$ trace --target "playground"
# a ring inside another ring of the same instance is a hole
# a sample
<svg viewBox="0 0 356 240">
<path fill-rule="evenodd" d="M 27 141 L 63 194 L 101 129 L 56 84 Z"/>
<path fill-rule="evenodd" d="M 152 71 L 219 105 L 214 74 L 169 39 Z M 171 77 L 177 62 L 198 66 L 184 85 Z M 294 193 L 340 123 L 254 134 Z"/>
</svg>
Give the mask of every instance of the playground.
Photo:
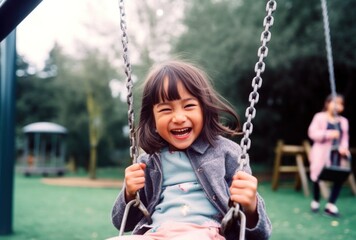
<svg viewBox="0 0 356 240">
<path fill-rule="evenodd" d="M 56 185 L 45 183 L 46 178 L 33 176 L 29 178 L 19 174 L 15 174 L 14 201 L 14 234 L 9 236 L 1 236 L 0 240 L 20 240 L 24 239 L 41 240 L 52 240 L 71 239 L 75 240 L 86 239 L 103 239 L 117 235 L 117 231 L 111 223 L 110 210 L 119 190 L 119 185 L 123 176 L 123 169 L 100 169 L 98 173 L 98 180 L 90 180 L 81 174 L 70 174 L 62 179 L 83 179 L 80 183 L 74 181 L 72 186 Z M 347 185 L 343 187 L 338 203 L 341 214 L 341 218 L 332 218 L 319 213 L 312 213 L 309 208 L 311 197 L 305 197 L 301 191 L 295 191 L 292 183 L 283 185 L 276 191 L 272 191 L 269 173 L 257 173 L 260 182 L 259 191 L 265 200 L 268 213 L 271 219 L 273 227 L 272 240 L 289 239 L 356 239 L 356 233 L 353 229 L 356 223 L 356 213 L 355 198 Z M 100 182 L 113 182 L 111 186 L 105 185 L 99 186 Z M 255 168 L 257 172 L 263 171 L 259 166 Z M 86 186 L 81 185 L 84 181 L 88 182 Z M 52 182 L 57 178 L 49 178 Z"/>
<path fill-rule="evenodd" d="M 112 224 L 111 212 L 114 202 L 123 186 L 125 167 L 136 163 L 141 149 L 151 157 L 165 148 L 167 142 L 171 152 L 180 151 L 187 153 L 198 140 L 208 141 L 206 133 L 222 136 L 228 132 L 241 149 L 234 165 L 226 165 L 222 175 L 216 176 L 212 181 L 231 180 L 225 200 L 231 198 L 230 210 L 238 209 L 241 239 L 245 239 L 245 213 L 255 215 L 255 195 L 240 204 L 240 190 L 234 178 L 245 167 L 251 166 L 253 175 L 258 179 L 258 191 L 264 200 L 267 214 L 272 223 L 272 240 L 287 239 L 356 239 L 355 172 L 355 115 L 352 105 L 354 101 L 355 55 L 347 56 L 353 51 L 340 49 L 340 45 L 354 49 L 347 29 L 352 20 L 344 19 L 344 10 L 351 10 L 351 1 L 346 1 L 335 11 L 336 3 L 331 3 L 331 21 L 329 25 L 326 1 L 322 0 L 320 4 L 313 3 L 313 8 L 304 8 L 309 2 L 298 4 L 288 1 L 279 5 L 279 15 L 275 15 L 276 1 L 265 1 L 265 7 L 258 3 L 250 7 L 246 4 L 238 5 L 221 1 L 187 3 L 184 23 L 188 30 L 180 34 L 178 42 L 171 39 L 172 55 L 187 52 L 198 59 L 214 79 L 218 90 L 239 112 L 231 111 L 212 93 L 191 91 L 183 82 L 191 82 L 192 78 L 179 77 L 175 87 L 180 99 L 161 99 L 157 102 L 142 101 L 142 110 L 152 107 L 151 118 L 141 113 L 140 120 L 151 120 L 139 126 L 155 126 L 150 128 L 135 128 L 134 110 L 138 110 L 133 101 L 141 93 L 138 87 L 152 63 L 161 61 L 166 53 L 154 53 L 163 44 L 155 36 L 160 36 L 161 23 L 167 22 L 162 16 L 171 15 L 168 10 L 154 5 L 136 9 L 142 19 L 140 29 L 146 29 L 144 22 L 152 23 L 152 45 L 139 49 L 139 44 L 132 44 L 141 54 L 142 62 L 130 61 L 128 36 L 134 36 L 138 33 L 126 19 L 124 0 L 118 1 L 116 29 L 121 31 L 120 41 L 115 30 L 113 57 L 86 45 L 81 61 L 66 55 L 59 45 L 54 45 L 43 69 L 32 70 L 25 57 L 17 55 L 15 28 L 42 0 L 34 0 L 28 5 L 23 4 L 21 16 L 10 18 L 9 13 L 17 11 L 18 0 L 0 2 L 0 19 L 7 19 L 8 23 L 0 28 L 1 45 L 0 158 L 0 240 L 83 239 L 107 239 L 120 234 Z M 135 171 L 140 173 L 147 168 L 148 177 L 157 169 L 150 166 L 133 165 L 141 168 L 126 170 L 126 199 L 139 199 L 138 191 L 142 182 L 129 181 L 129 177 L 140 179 L 141 175 L 129 175 Z M 254 177 L 245 174 L 242 182 L 250 182 L 242 193 L 256 192 Z M 329 148 L 319 148 L 319 152 L 328 154 L 311 157 L 315 146 L 327 142 Z M 113 95 L 112 84 L 125 84 L 127 90 Z M 221 112 L 231 114 L 234 129 L 230 129 L 230 119 L 220 124 Z M 212 132 L 212 118 L 221 127 L 229 126 L 227 130 Z M 192 164 L 188 171 L 202 172 L 208 176 L 215 176 Z M 209 101 L 220 106 L 208 118 Z M 168 140 L 163 137 L 173 135 L 178 139 L 185 136 L 190 142 Z M 196 26 L 205 26 L 207 16 L 212 19 L 211 29 L 203 27 L 201 32 Z M 332 55 L 330 29 L 338 34 L 333 38 L 335 62 Z M 119 55 L 123 56 L 119 73 L 114 63 Z M 189 96 L 190 104 L 182 103 L 182 92 Z M 152 131 L 149 146 L 144 141 L 148 130 Z M 172 108 L 155 109 L 162 101 Z M 146 21 L 144 11 L 158 21 Z M 320 172 L 315 171 L 315 158 L 320 162 Z M 121 209 L 124 201 L 122 196 L 115 204 Z M 204 191 L 199 192 L 205 196 L 210 194 L 200 179 Z M 54 128 L 48 128 L 50 121 L 61 123 Z M 143 97 L 149 96 L 152 90 L 144 88 Z M 185 173 L 174 165 L 174 174 Z M 316 124 L 316 115 L 326 125 Z M 213 96 L 207 103 L 202 96 Z M 141 202 L 150 199 L 147 192 Z M 306 14 L 292 14 L 297 9 Z M 231 15 L 226 22 L 221 20 L 226 15 Z M 270 45 L 272 25 L 274 40 Z M 241 35 L 241 40 L 228 41 Z M 216 201 L 215 193 L 209 204 Z M 264 225 L 259 223 L 252 232 Z M 333 189 L 327 181 L 334 182 Z M 249 39 L 260 41 L 258 45 Z M 224 229 L 224 217 L 220 229 Z M 255 18 L 260 17 L 257 27 Z M 168 176 L 166 169 L 161 175 Z M 231 35 L 231 28 L 237 31 Z M 247 118 L 239 120 L 238 115 Z M 197 135 L 191 134 L 197 128 Z M 154 135 L 160 141 L 154 142 Z M 180 178 L 177 186 L 184 181 Z M 131 217 L 139 216 L 131 212 Z"/>
</svg>

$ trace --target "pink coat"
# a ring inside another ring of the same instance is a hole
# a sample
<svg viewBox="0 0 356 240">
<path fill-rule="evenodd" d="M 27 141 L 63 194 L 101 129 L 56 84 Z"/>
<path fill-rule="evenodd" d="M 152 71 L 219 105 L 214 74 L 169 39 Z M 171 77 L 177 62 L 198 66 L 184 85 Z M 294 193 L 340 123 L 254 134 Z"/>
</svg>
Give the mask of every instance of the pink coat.
<svg viewBox="0 0 356 240">
<path fill-rule="evenodd" d="M 329 155 L 332 144 L 332 139 L 330 136 L 330 132 L 331 131 L 327 130 L 328 116 L 326 112 L 320 112 L 315 114 L 311 123 L 308 129 L 308 134 L 309 138 L 313 141 L 313 144 L 309 155 L 310 167 L 310 177 L 312 181 L 316 181 L 324 166 L 328 166 L 331 164 Z M 342 136 L 340 144 L 340 148 L 348 149 L 349 145 L 349 136 L 348 132 L 349 126 L 348 121 L 345 117 L 339 116 L 338 119 L 341 125 Z M 347 161 L 343 162 L 340 164 L 345 165 Z"/>
</svg>

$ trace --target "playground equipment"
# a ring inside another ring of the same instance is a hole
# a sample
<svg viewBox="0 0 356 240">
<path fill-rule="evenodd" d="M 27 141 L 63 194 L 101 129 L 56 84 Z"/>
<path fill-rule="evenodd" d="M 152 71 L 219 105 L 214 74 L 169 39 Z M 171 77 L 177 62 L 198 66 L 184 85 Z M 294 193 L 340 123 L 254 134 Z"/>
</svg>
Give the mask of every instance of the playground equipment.
<svg viewBox="0 0 356 240">
<path fill-rule="evenodd" d="M 2 41 L 25 17 L 43 1 L 41 0 L 28 0 L 24 1 L 20 0 L 3 0 L 1 1 L 0 2 L 0 20 L 1 24 L 0 31 L 0 41 Z"/>
<path fill-rule="evenodd" d="M 39 122 L 26 125 L 23 130 L 25 137 L 23 153 L 18 170 L 28 176 L 35 174 L 41 174 L 45 176 L 51 174 L 55 174 L 60 176 L 64 174 L 66 170 L 65 165 L 65 137 L 67 133 L 67 129 L 57 124 L 48 122 Z"/>
<path fill-rule="evenodd" d="M 0 82 L 0 134 L 0 207 L 0 235 L 8 235 L 12 233 L 13 184 L 14 150 L 14 116 L 15 86 L 15 74 L 16 38 L 15 33 L 13 30 L 42 0 L 29 0 L 25 1 L 19 0 L 4 0 L 0 2 L 0 21 L 1 25 L 0 30 L 1 54 L 0 75 L 1 73 Z"/>
<path fill-rule="evenodd" d="M 320 181 L 319 184 L 321 192 L 322 197 L 325 199 L 326 199 L 330 196 L 329 183 L 335 179 L 339 179 L 341 177 L 339 176 L 331 176 L 330 178 L 323 180 Z M 345 179 L 341 182 L 345 182 L 345 180 L 347 180 L 347 182 L 354 196 L 355 195 L 356 197 L 356 186 L 354 174 L 352 171 L 346 175 L 348 179 Z M 304 143 L 304 147 L 307 155 L 309 155 L 310 149 L 311 147 L 308 141 L 305 141 Z M 351 155 L 355 155 L 356 153 L 356 148 L 350 148 L 350 151 Z M 350 164 L 350 169 L 352 169 L 351 161 L 349 162 Z"/>
<path fill-rule="evenodd" d="M 301 145 L 291 145 L 285 144 L 283 140 L 278 140 L 275 149 L 275 155 L 273 172 L 272 177 L 272 190 L 277 191 L 281 184 L 281 174 L 294 174 L 295 179 L 294 184 L 295 191 L 302 188 L 304 196 L 308 197 L 310 195 L 308 174 L 309 168 L 308 161 L 307 161 L 311 146 L 308 140 L 304 140 Z M 330 175 L 319 183 L 320 185 L 321 193 L 324 199 L 327 199 L 329 195 L 329 182 L 339 178 L 340 176 L 334 176 L 334 174 L 338 174 L 339 169 L 335 172 L 331 172 Z M 347 174 L 344 180 L 347 180 L 348 185 L 351 189 L 353 195 L 356 195 L 356 186 L 354 174 L 352 172 L 349 174 Z M 291 161 L 287 164 L 287 157 L 294 157 L 295 161 Z M 356 148 L 350 148 L 351 154 L 356 155 Z M 345 176 L 342 176 L 343 179 Z"/>
<path fill-rule="evenodd" d="M 306 158 L 307 160 L 307 153 L 305 147 L 306 141 L 304 141 L 302 145 L 287 145 L 280 139 L 277 143 L 275 150 L 275 156 L 273 173 L 272 178 L 272 188 L 275 192 L 279 186 L 280 173 L 290 173 L 295 174 L 295 181 L 294 188 L 298 191 L 302 185 L 304 196 L 309 196 L 310 192 L 309 190 L 307 174 L 308 168 Z M 286 156 L 290 156 L 295 157 L 295 164 L 285 164 L 283 161 Z"/>
<path fill-rule="evenodd" d="M 324 31 L 327 56 L 328 67 L 329 75 L 329 81 L 330 85 L 331 93 L 333 97 L 333 101 L 336 101 L 336 96 L 337 98 L 335 79 L 333 62 L 331 42 L 329 23 L 327 7 L 326 0 L 321 0 L 321 4 L 322 10 Z M 319 177 L 320 180 L 324 180 L 338 182 L 343 182 L 347 179 L 351 172 L 351 156 L 348 156 L 349 163 L 349 167 L 345 168 L 340 166 L 335 165 L 329 166 L 325 166 L 322 172 Z M 339 146 L 340 142 L 336 140 L 330 152 L 330 157 L 334 156 L 337 158 L 341 158 L 341 157 L 338 151 Z M 339 129 L 338 123 L 336 121 L 334 124 L 334 129 Z M 338 115 L 337 112 L 335 107 L 334 112 L 335 119 Z"/>
</svg>

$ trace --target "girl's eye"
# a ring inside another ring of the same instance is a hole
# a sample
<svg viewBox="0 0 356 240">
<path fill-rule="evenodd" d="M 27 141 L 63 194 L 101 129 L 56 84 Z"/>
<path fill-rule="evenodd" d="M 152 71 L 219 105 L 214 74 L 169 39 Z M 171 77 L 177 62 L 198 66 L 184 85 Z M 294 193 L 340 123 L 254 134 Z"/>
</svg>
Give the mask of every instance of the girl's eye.
<svg viewBox="0 0 356 240">
<path fill-rule="evenodd" d="M 191 104 L 193 103 L 185 105 L 185 108 L 192 108 L 196 106 L 196 104 Z"/>
<path fill-rule="evenodd" d="M 170 108 L 163 108 L 158 111 L 159 112 L 167 112 L 171 110 Z"/>
</svg>

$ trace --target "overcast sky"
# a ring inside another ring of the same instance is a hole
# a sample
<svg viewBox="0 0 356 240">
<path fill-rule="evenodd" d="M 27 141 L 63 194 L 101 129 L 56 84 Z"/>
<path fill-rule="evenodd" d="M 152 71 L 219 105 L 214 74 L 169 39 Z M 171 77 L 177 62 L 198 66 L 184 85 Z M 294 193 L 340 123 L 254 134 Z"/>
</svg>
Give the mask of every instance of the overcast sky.
<svg viewBox="0 0 356 240">
<path fill-rule="evenodd" d="M 110 21 L 119 27 L 119 14 L 118 1 L 114 0 L 102 0 L 93 2 L 89 0 L 43 0 L 32 13 L 19 24 L 17 28 L 17 49 L 18 53 L 37 66 L 41 66 L 46 58 L 49 51 L 52 47 L 55 41 L 65 48 L 65 51 L 70 52 L 75 51 L 75 45 L 78 40 L 88 42 L 93 40 L 89 35 L 87 30 L 83 25 L 92 22 L 100 22 L 95 20 L 99 18 L 101 22 Z M 127 7 L 130 8 L 129 2 Z M 117 28 L 119 36 L 119 29 Z"/>
<path fill-rule="evenodd" d="M 21 55 L 28 61 L 38 68 L 43 67 L 44 62 L 55 42 L 58 42 L 65 52 L 75 55 L 78 49 L 83 43 L 90 46 L 98 47 L 102 51 L 110 52 L 112 50 L 109 45 L 118 43 L 121 47 L 121 31 L 119 25 L 120 19 L 119 4 L 119 0 L 44 0 L 33 11 L 29 16 L 22 21 L 17 28 L 17 51 Z M 182 19 L 184 11 L 184 1 L 158 0 L 151 0 L 144 5 L 136 3 L 140 2 L 127 0 L 125 3 L 127 24 L 129 36 L 133 37 L 136 44 L 149 48 L 151 58 L 155 60 L 161 60 L 166 57 L 170 49 L 169 36 L 177 36 L 182 32 L 184 28 L 180 21 Z M 145 17 L 142 15 L 142 11 L 146 11 L 146 6 L 156 13 L 157 20 L 156 24 L 153 28 Z M 133 45 L 131 40 L 129 47 L 132 62 L 139 61 L 138 47 Z M 156 39 L 151 39 L 152 35 L 156 35 Z M 172 32 L 172 25 L 174 29 Z"/>
</svg>

